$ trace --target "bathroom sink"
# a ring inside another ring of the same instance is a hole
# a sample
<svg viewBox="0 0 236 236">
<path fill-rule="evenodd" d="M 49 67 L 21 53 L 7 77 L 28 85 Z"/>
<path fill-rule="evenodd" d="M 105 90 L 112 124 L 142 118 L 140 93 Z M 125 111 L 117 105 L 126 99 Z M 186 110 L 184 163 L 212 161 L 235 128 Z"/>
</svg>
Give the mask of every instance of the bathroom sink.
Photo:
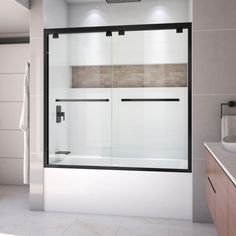
<svg viewBox="0 0 236 236">
<path fill-rule="evenodd" d="M 225 150 L 233 153 L 236 153 L 236 135 L 232 135 L 234 136 L 227 136 L 222 139 L 222 144 Z"/>
</svg>

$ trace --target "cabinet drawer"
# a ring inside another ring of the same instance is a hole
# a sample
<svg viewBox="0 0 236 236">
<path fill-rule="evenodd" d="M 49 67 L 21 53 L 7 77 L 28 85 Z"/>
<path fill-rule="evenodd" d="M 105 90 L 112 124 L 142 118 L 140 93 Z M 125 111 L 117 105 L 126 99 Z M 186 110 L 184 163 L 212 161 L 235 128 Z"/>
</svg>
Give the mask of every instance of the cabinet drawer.
<svg viewBox="0 0 236 236">
<path fill-rule="evenodd" d="M 229 193 L 228 197 L 229 211 L 228 217 L 229 215 L 229 236 L 236 236 L 236 187 L 229 179 Z"/>
</svg>

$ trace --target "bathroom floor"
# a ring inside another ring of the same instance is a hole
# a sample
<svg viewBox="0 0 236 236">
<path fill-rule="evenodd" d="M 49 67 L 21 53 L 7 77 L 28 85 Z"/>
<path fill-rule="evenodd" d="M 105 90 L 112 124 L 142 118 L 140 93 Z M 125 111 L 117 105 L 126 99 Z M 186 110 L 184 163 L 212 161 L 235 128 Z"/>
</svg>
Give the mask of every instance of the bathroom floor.
<svg viewBox="0 0 236 236">
<path fill-rule="evenodd" d="M 56 213 L 48 212 L 34 212 L 28 210 L 28 188 L 24 187 L 6 186 L 0 186 L 0 236 L 200 236 L 217 236 L 214 226 L 210 224 L 194 224 L 189 221 L 165 219 L 128 217 L 91 215 L 79 214 Z"/>
</svg>

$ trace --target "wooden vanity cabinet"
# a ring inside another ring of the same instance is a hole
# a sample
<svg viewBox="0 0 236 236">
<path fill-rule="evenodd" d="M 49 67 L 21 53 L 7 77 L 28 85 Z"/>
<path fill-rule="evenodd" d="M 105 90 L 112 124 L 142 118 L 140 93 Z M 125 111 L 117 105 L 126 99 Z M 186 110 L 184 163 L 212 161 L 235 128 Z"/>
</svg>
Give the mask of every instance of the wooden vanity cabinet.
<svg viewBox="0 0 236 236">
<path fill-rule="evenodd" d="M 217 230 L 219 236 L 236 236 L 236 187 L 231 181 L 224 171 L 217 162 L 211 154 L 207 150 L 206 161 L 206 176 L 205 180 L 206 186 L 206 196 L 210 213 L 211 213 L 212 218 Z"/>
<path fill-rule="evenodd" d="M 216 200 L 215 217 L 215 223 L 217 231 L 219 236 L 227 236 L 228 234 L 228 178 L 220 166 L 216 163 L 216 167 L 215 184 L 216 197 L 215 202 Z"/>
<path fill-rule="evenodd" d="M 209 209 L 210 212 L 213 220 L 215 223 L 216 211 L 216 198 L 215 183 L 215 178 L 216 164 L 215 162 L 209 153 L 207 153 L 206 162 L 206 176 L 205 180 L 206 196 Z"/>
<path fill-rule="evenodd" d="M 236 188 L 234 184 L 230 181 L 229 180 L 228 187 L 229 191 L 228 196 L 228 221 L 228 232 L 229 232 L 228 236 L 236 236 Z"/>
</svg>

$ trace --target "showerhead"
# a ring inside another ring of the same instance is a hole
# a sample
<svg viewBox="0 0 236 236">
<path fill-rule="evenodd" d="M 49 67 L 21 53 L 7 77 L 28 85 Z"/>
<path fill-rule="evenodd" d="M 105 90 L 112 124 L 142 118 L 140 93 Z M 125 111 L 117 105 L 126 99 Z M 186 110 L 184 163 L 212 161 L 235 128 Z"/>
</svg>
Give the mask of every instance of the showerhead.
<svg viewBox="0 0 236 236">
<path fill-rule="evenodd" d="M 110 4 L 113 3 L 128 3 L 135 2 L 139 2 L 142 0 L 106 0 L 106 2 Z"/>
</svg>

